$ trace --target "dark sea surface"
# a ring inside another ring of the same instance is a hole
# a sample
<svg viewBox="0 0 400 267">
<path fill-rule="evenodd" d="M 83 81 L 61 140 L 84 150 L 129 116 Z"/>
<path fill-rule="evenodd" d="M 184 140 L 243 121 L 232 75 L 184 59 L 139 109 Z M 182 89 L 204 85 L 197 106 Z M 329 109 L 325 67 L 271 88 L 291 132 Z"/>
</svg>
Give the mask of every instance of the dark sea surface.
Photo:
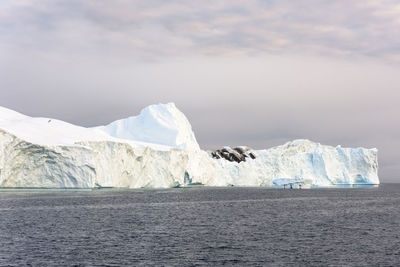
<svg viewBox="0 0 400 267">
<path fill-rule="evenodd" d="M 217 266 L 221 265 L 260 266 L 400 266 L 400 184 L 383 184 L 378 188 L 289 190 L 254 188 L 188 188 L 161 190 L 95 190 L 91 191 L 53 190 L 0 191 L 0 266 L 73 266 L 195 266 L 200 265 Z"/>
</svg>

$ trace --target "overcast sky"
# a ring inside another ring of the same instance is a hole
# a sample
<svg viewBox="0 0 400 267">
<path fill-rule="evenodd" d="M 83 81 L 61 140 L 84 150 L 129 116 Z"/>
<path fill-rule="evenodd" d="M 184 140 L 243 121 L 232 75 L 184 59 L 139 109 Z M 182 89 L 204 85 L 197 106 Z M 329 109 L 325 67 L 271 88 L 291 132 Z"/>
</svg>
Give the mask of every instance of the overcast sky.
<svg viewBox="0 0 400 267">
<path fill-rule="evenodd" d="M 1 0 L 0 5 L 0 105 L 33 116 L 53 117 L 84 126 L 105 124 L 117 119 L 138 114 L 144 106 L 155 103 L 174 102 L 189 118 L 201 146 L 206 149 L 230 145 L 247 145 L 257 148 L 268 148 L 299 137 L 331 145 L 375 147 L 379 149 L 380 177 L 382 182 L 400 182 L 400 3 L 394 0 L 324 0 L 268 1 L 236 0 L 228 1 L 208 0 L 202 1 L 156 0 L 134 1 L 17 0 Z"/>
</svg>

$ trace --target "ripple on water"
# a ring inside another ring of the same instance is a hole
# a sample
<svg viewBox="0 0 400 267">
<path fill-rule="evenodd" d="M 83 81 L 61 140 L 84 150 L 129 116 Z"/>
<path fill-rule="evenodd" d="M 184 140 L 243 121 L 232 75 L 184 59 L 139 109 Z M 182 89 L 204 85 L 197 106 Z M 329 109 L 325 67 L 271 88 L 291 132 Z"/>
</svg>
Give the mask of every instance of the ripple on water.
<svg viewBox="0 0 400 267">
<path fill-rule="evenodd" d="M 0 191 L 0 265 L 107 265 L 116 266 L 127 265 L 236 265 L 240 266 L 275 265 L 398 265 L 400 256 L 400 184 L 383 184 L 379 188 L 361 189 L 280 190 L 257 188 L 200 188 L 164 190 L 106 190 L 84 191 L 46 191 Z"/>
</svg>

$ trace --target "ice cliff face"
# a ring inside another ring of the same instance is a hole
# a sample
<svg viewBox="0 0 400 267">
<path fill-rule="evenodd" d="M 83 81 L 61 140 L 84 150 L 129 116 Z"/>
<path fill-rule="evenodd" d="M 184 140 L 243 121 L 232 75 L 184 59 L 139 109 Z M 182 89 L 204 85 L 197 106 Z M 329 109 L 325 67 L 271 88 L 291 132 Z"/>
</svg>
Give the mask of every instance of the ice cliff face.
<svg viewBox="0 0 400 267">
<path fill-rule="evenodd" d="M 273 186 L 278 181 L 294 179 L 301 182 L 305 185 L 330 186 L 341 184 L 379 184 L 378 174 L 377 149 L 329 147 L 306 140 L 297 140 L 266 150 L 250 150 L 256 158 L 238 162 L 232 162 L 223 158 L 215 159 L 208 153 L 200 149 L 187 118 L 171 103 L 148 106 L 138 116 L 116 121 L 104 126 L 89 128 L 80 127 L 57 120 L 46 118 L 34 118 L 0 107 L 0 187 L 82 188 L 105 187 L 120 187 L 139 188 L 143 187 L 162 188 L 199 183 L 210 186 Z"/>
<path fill-rule="evenodd" d="M 302 181 L 305 185 L 328 186 L 346 184 L 379 184 L 378 172 L 377 153 L 377 149 L 353 148 L 347 148 L 326 146 L 307 140 L 297 140 L 266 150 L 253 150 L 252 153 L 257 157 L 253 160 L 249 160 L 240 163 L 232 162 L 222 159 L 216 160 L 224 171 L 226 182 L 235 185 L 272 186 L 274 180 L 287 178 Z"/>
</svg>

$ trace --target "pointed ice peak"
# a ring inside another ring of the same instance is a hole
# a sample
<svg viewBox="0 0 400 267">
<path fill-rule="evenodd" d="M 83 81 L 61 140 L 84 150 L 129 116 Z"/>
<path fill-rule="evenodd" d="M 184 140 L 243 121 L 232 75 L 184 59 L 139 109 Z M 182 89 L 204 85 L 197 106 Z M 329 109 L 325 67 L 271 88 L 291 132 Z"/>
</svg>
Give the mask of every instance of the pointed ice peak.
<svg viewBox="0 0 400 267">
<path fill-rule="evenodd" d="M 176 103 L 171 102 L 164 104 L 162 103 L 149 105 L 142 109 L 140 113 L 148 111 L 155 111 L 168 110 L 172 111 L 173 110 L 177 110 L 179 111 L 175 104 Z"/>
<path fill-rule="evenodd" d="M 176 107 L 174 103 L 169 103 L 167 104 L 157 104 L 148 106 L 141 110 L 139 115 L 115 121 L 105 126 L 98 127 L 98 129 L 102 130 L 112 136 L 118 138 L 130 140 L 157 144 L 190 150 L 196 150 L 200 149 L 188 120 L 184 114 Z"/>
</svg>

